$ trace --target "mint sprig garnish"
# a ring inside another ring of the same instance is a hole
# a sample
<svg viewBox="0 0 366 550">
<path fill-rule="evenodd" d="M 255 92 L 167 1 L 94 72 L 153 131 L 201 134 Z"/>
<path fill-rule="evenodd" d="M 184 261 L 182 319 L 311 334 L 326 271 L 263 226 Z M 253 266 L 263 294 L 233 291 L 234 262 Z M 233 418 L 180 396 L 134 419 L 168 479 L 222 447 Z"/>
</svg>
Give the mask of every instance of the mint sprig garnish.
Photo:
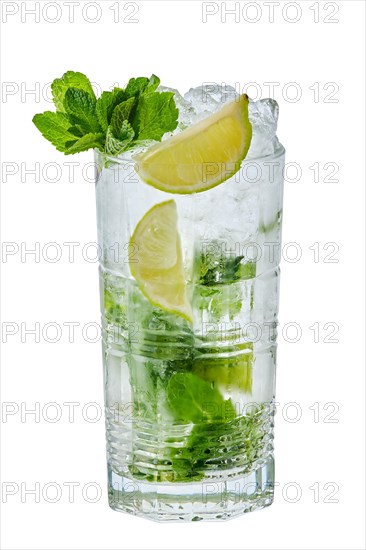
<svg viewBox="0 0 366 550">
<path fill-rule="evenodd" d="M 54 81 L 51 86 L 56 112 L 48 111 L 34 116 L 33 121 L 44 137 L 60 151 L 66 154 L 74 154 L 92 148 L 96 148 L 110 155 L 115 156 L 136 145 L 137 141 L 153 140 L 160 141 L 165 133 L 173 131 L 178 123 L 178 110 L 175 105 L 173 92 L 157 92 L 160 80 L 157 76 L 132 78 L 124 89 L 117 87 L 110 91 L 104 91 L 97 100 L 89 79 L 81 73 L 69 71 Z"/>
</svg>

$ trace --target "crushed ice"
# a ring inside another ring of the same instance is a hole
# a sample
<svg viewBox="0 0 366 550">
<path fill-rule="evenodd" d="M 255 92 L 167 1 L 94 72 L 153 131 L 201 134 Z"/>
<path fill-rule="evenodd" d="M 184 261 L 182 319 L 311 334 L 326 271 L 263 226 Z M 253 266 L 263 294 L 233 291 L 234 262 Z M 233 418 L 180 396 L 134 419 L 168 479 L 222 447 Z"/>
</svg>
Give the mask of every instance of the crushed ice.
<svg viewBox="0 0 366 550">
<path fill-rule="evenodd" d="M 158 91 L 172 91 L 179 111 L 178 128 L 172 133 L 175 134 L 180 132 L 189 126 L 196 123 L 221 109 L 223 105 L 238 98 L 239 94 L 237 90 L 231 86 L 222 84 L 222 85 L 210 83 L 189 89 L 183 96 L 176 90 L 171 88 L 160 86 Z M 250 100 L 249 105 L 249 118 L 252 124 L 253 132 L 251 145 L 247 157 L 249 159 L 256 158 L 273 154 L 281 147 L 276 136 L 278 113 L 278 105 L 276 101 L 272 99 L 262 99 L 257 101 Z M 169 133 L 164 136 L 164 140 L 173 134 Z"/>
</svg>

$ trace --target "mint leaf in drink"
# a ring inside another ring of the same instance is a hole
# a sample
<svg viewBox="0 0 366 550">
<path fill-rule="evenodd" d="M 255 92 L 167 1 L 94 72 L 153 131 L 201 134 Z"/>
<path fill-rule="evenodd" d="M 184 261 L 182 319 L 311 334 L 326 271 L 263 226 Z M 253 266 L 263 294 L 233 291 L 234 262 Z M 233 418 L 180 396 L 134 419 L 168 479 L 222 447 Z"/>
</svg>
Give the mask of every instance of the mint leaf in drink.
<svg viewBox="0 0 366 550">
<path fill-rule="evenodd" d="M 85 75 L 79 72 L 68 71 L 59 79 L 55 79 L 52 84 L 51 87 L 53 98 L 54 103 L 58 111 L 65 112 L 64 103 L 64 99 L 66 92 L 70 87 L 80 89 L 88 93 L 92 97 L 90 98 L 96 99 L 93 89 L 89 80 Z"/>
<path fill-rule="evenodd" d="M 67 118 L 63 113 L 47 111 L 42 114 L 38 114 L 33 117 L 33 122 L 44 137 L 54 145 L 59 152 L 66 152 L 69 146 L 74 144 L 78 139 L 73 130 Z"/>
<path fill-rule="evenodd" d="M 166 132 L 172 131 L 177 127 L 178 111 L 175 105 L 173 92 L 153 92 L 145 94 L 140 97 L 132 124 L 136 135 L 136 139 L 141 140 L 146 140 L 151 139 L 159 141 Z"/>
<path fill-rule="evenodd" d="M 117 105 L 125 100 L 126 95 L 124 90 L 116 87 L 111 91 L 106 91 L 102 92 L 101 97 L 97 99 L 96 110 L 97 116 L 102 129 L 106 132 L 109 125 L 111 121 L 113 111 Z"/>
<path fill-rule="evenodd" d="M 70 121 L 80 127 L 83 132 L 88 133 L 98 133 L 102 131 L 96 112 L 96 99 L 87 92 L 74 88 L 70 88 L 65 92 L 64 102 L 64 106 L 66 113 L 69 117 Z"/>
<path fill-rule="evenodd" d="M 128 148 L 129 144 L 132 142 L 134 135 L 134 131 L 128 121 L 124 121 L 120 129 L 119 134 L 119 138 L 115 137 L 111 126 L 109 126 L 107 131 L 105 143 L 105 152 L 108 154 L 113 156 L 121 153 Z"/>
<path fill-rule="evenodd" d="M 243 416 L 232 419 L 195 425 L 184 446 L 178 446 L 171 449 L 171 463 L 174 474 L 173 481 L 197 481 L 203 478 L 205 473 L 225 466 L 229 468 L 240 467 L 247 471 L 251 470 L 254 461 L 260 458 L 267 444 L 265 424 L 268 419 L 264 406 L 258 406 Z"/>
<path fill-rule="evenodd" d="M 190 372 L 173 374 L 168 383 L 166 389 L 168 402 L 174 414 L 176 420 L 183 423 L 200 423 L 221 420 L 231 418 L 235 418 L 235 409 L 230 399 L 225 400 L 217 388 L 212 386 L 209 382 L 198 377 Z"/>
<path fill-rule="evenodd" d="M 265 431 L 263 427 L 266 417 L 262 408 L 256 408 L 244 416 L 237 416 L 234 405 L 230 399 L 225 399 L 209 379 L 201 381 L 194 373 L 187 372 L 174 374 L 168 382 L 166 392 L 172 415 L 177 423 L 194 423 L 192 430 L 182 446 L 181 440 L 177 446 L 172 445 L 170 449 L 170 459 L 172 470 L 169 480 L 165 472 L 166 481 L 198 481 L 211 469 L 223 466 L 223 459 L 229 468 L 231 456 L 235 462 L 235 466 L 242 466 L 250 468 L 254 460 L 260 457 L 262 450 L 265 445 Z"/>
<path fill-rule="evenodd" d="M 105 316 L 108 323 L 119 325 L 124 329 L 128 328 L 127 315 L 126 310 L 125 299 L 126 301 L 125 292 L 121 289 L 119 287 L 118 292 L 113 286 L 104 289 L 104 306 Z"/>
<path fill-rule="evenodd" d="M 134 106 L 137 102 L 136 97 L 132 97 L 127 100 L 123 102 L 116 106 L 113 112 L 111 120 L 111 129 L 115 137 L 122 139 L 120 133 L 122 128 L 128 121 L 131 117 L 131 113 Z M 132 136 L 134 136 L 134 131 Z"/>
<path fill-rule="evenodd" d="M 255 263 L 250 261 L 243 264 L 244 256 L 236 256 L 226 253 L 222 246 L 219 242 L 214 241 L 207 244 L 204 251 L 196 255 L 195 268 L 198 275 L 198 279 L 199 283 L 206 286 L 222 284 L 229 284 L 241 279 L 251 278 L 255 276 Z"/>
</svg>

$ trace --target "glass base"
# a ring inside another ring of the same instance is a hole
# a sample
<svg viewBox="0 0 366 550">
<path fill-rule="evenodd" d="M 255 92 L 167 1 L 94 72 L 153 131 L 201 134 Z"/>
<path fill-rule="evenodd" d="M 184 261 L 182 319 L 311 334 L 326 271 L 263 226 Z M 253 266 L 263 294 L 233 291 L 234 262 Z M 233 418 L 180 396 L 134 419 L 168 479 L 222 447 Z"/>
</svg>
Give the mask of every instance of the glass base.
<svg viewBox="0 0 366 550">
<path fill-rule="evenodd" d="M 227 520 L 248 512 L 254 511 L 268 506 L 273 502 L 274 490 L 274 460 L 271 455 L 264 460 L 259 461 L 251 472 L 243 475 L 228 472 L 223 476 L 216 475 L 201 482 L 183 483 L 156 483 L 137 480 L 116 473 L 109 467 L 108 475 L 109 481 L 109 505 L 113 510 L 126 512 L 138 516 L 157 521 L 218 521 Z"/>
</svg>

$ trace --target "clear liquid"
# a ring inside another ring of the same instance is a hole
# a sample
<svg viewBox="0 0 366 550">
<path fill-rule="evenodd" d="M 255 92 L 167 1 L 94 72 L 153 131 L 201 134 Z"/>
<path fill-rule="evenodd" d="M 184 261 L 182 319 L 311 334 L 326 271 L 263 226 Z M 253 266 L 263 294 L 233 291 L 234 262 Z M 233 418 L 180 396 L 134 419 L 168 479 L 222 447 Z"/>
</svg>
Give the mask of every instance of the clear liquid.
<svg viewBox="0 0 366 550">
<path fill-rule="evenodd" d="M 140 181 L 130 182 L 115 176 L 122 168 L 104 169 L 97 185 L 98 229 L 103 255 L 100 270 L 101 305 L 103 323 L 105 391 L 111 507 L 150 517 L 185 519 L 217 518 L 223 506 L 214 495 L 203 502 L 200 496 L 205 483 L 224 483 L 223 496 L 227 517 L 269 504 L 273 494 L 273 411 L 276 358 L 276 333 L 278 305 L 280 241 L 282 210 L 282 172 L 284 159 L 283 155 L 273 160 L 272 178 L 266 178 L 263 162 L 261 182 L 250 183 L 232 178 L 216 188 L 198 195 L 176 196 L 158 191 Z M 187 287 L 193 311 L 193 323 L 153 306 L 140 291 L 130 273 L 128 241 L 137 223 L 152 205 L 170 198 L 176 200 Z M 243 486 L 254 481 L 257 488 L 249 497 Z M 125 489 L 131 482 L 135 488 L 130 499 Z M 235 492 L 239 482 L 241 497 Z"/>
<path fill-rule="evenodd" d="M 275 345 L 264 334 L 260 337 L 242 329 L 257 324 L 250 320 L 254 296 L 263 288 L 269 289 L 267 273 L 265 286 L 260 277 L 227 285 L 209 286 L 211 295 L 207 297 L 204 292 L 207 288 L 199 287 L 194 290 L 194 316 L 196 320 L 193 327 L 185 320 L 151 305 L 132 280 L 101 271 L 105 315 L 104 320 L 108 441 L 109 460 L 114 470 L 136 479 L 176 482 L 200 480 L 225 472 L 229 475 L 248 472 L 256 461 L 265 458 L 272 449 L 272 402 L 274 391 Z M 202 420 L 194 423 L 179 419 L 182 404 L 178 403 L 178 415 L 167 391 L 178 377 L 184 391 L 190 391 L 190 384 L 198 378 L 199 392 L 206 387 L 217 388 L 224 397 L 223 402 L 216 400 L 216 394 L 205 394 L 202 406 Z M 204 419 L 205 411 L 218 417 L 212 423 Z M 278 276 L 274 270 L 271 275 L 275 292 Z M 221 318 L 217 323 L 218 305 L 222 305 Z M 224 403 L 230 399 L 230 409 L 226 412 Z M 237 306 L 233 312 L 231 299 Z M 212 295 L 217 302 L 216 307 L 212 302 Z"/>
</svg>

